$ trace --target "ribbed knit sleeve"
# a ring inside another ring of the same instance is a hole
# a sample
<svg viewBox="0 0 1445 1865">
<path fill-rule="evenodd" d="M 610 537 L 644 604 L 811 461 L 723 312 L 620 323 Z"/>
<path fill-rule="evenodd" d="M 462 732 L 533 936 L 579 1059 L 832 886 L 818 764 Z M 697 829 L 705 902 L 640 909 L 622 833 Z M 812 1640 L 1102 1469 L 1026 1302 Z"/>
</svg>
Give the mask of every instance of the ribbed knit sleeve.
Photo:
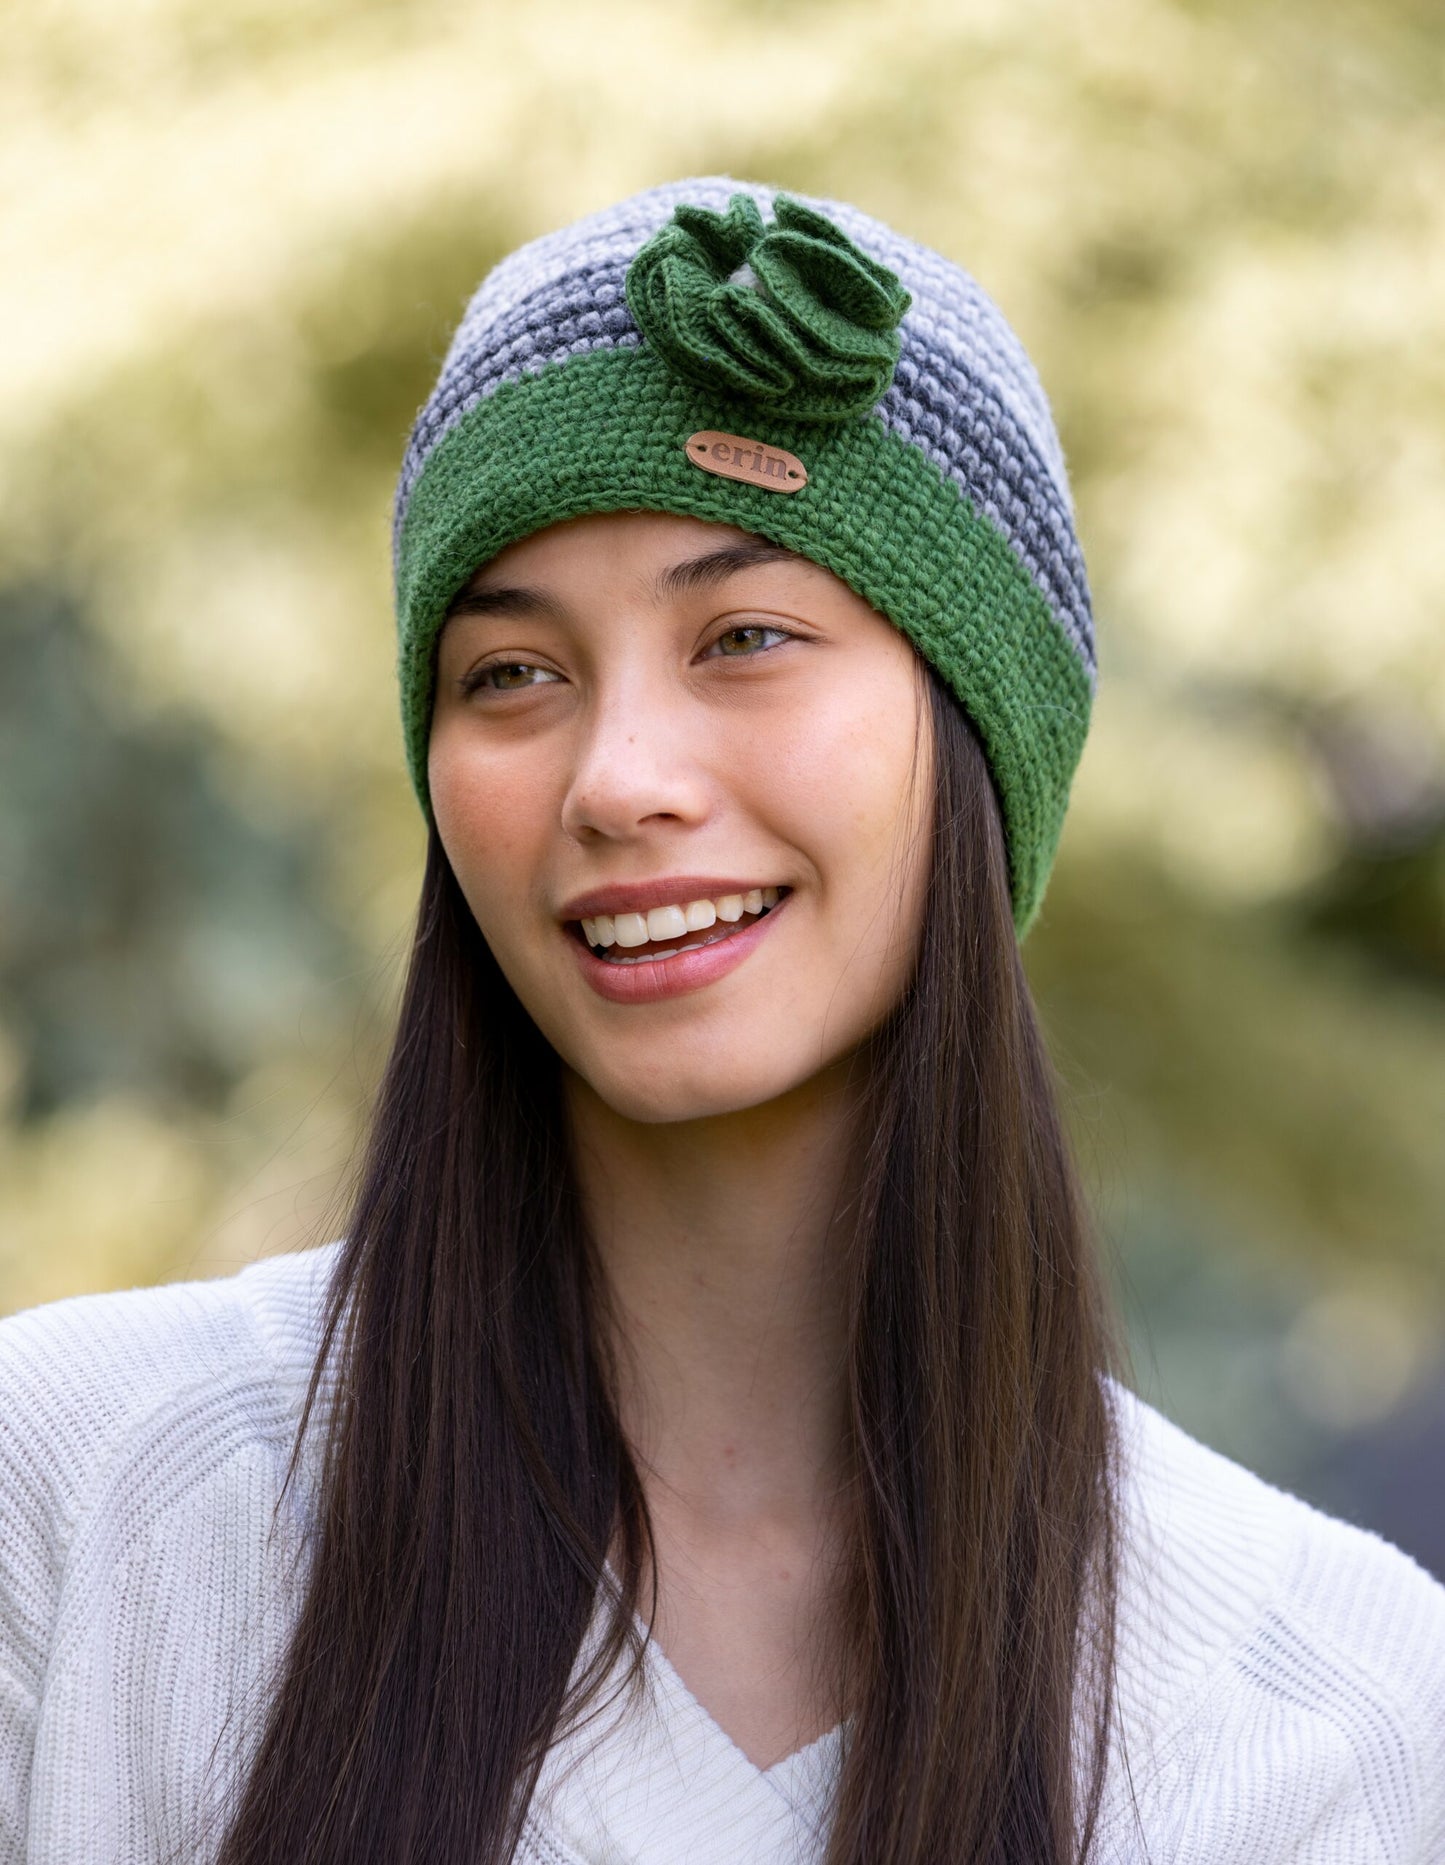
<svg viewBox="0 0 1445 1865">
<path fill-rule="evenodd" d="M 294 1365 L 280 1368 L 274 1352 L 294 1308 L 309 1320 L 313 1290 L 303 1270 L 284 1274 L 294 1299 L 267 1303 L 265 1264 L 237 1279 L 63 1302 L 0 1322 L 0 1865 L 68 1865 L 195 1856 L 197 1818 L 225 1784 L 216 1774 L 218 1735 L 233 1725 L 239 1736 L 249 1694 L 284 1636 L 284 1551 L 300 1544 L 274 1516 L 315 1330 L 296 1319 Z"/>
<path fill-rule="evenodd" d="M 51 1442 L 35 1433 L 32 1407 L 53 1395 L 52 1357 L 24 1321 L 0 1325 L 0 1572 L 0 1862 L 16 1865 L 25 1858 L 33 1751 L 43 1684 L 65 1550 L 70 1535 L 73 1500 Z M 66 1419 L 71 1434 L 79 1421 Z"/>
<path fill-rule="evenodd" d="M 1346 1865 L 1445 1865 L 1445 1590 L 1404 1554 L 1369 1533 L 1323 1515 L 1193 1441 L 1136 1400 L 1121 1404 L 1125 1562 L 1120 1604 L 1119 1706 L 1124 1729 L 1113 1773 L 1108 1857 L 1161 1858 L 1173 1865 Z"/>
<path fill-rule="evenodd" d="M 1320 1734 L 1320 1745 L 1342 1755 L 1358 1784 L 1368 1838 L 1382 1858 L 1409 1860 L 1411 1865 L 1441 1865 L 1445 1860 L 1445 1591 L 1411 1560 L 1372 1534 L 1332 1521 L 1320 1532 L 1323 1519 L 1295 1504 L 1301 1515 L 1310 1514 L 1296 1545 L 1289 1597 L 1267 1620 L 1245 1658 L 1246 1676 L 1257 1691 L 1297 1710 Z"/>
</svg>

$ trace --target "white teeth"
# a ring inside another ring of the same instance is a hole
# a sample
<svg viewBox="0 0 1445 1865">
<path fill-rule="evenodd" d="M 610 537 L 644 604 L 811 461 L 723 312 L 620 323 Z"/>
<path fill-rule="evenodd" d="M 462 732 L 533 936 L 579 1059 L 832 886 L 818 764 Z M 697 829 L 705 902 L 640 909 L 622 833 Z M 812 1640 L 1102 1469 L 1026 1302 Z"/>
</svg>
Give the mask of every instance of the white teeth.
<svg viewBox="0 0 1445 1865">
<path fill-rule="evenodd" d="M 646 916 L 648 935 L 652 941 L 667 941 L 683 936 L 688 929 L 686 918 L 682 908 L 674 904 L 650 909 Z"/>
<path fill-rule="evenodd" d="M 776 907 L 784 890 L 771 885 L 713 899 L 698 899 L 683 905 L 667 905 L 640 912 L 627 912 L 615 915 L 601 914 L 580 920 L 584 941 L 596 951 L 615 946 L 628 950 L 648 942 L 663 943 L 683 937 L 687 933 L 706 932 L 718 922 L 735 923 L 746 914 L 759 914 Z M 677 948 L 681 950 L 696 950 L 696 944 Z"/>
</svg>

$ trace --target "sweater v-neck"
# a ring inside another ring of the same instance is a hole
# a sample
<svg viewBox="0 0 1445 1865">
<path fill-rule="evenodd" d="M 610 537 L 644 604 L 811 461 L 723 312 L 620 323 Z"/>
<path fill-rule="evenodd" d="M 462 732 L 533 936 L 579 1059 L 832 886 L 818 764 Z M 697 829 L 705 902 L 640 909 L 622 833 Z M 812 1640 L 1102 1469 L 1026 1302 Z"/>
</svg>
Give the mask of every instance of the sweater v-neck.
<svg viewBox="0 0 1445 1865">
<path fill-rule="evenodd" d="M 750 1760 L 687 1687 L 654 1639 L 647 1640 L 641 1691 L 604 1694 L 605 1708 L 580 1730 L 564 1734 L 548 1754 L 532 1805 L 532 1820 L 576 1865 L 674 1865 L 680 1857 L 695 1865 L 812 1865 L 824 1852 L 833 1787 L 841 1756 L 841 1725 L 763 1769 Z"/>
<path fill-rule="evenodd" d="M 746 1766 L 793 1801 L 810 1791 L 821 1769 L 828 1787 L 842 1747 L 843 1725 L 838 1724 L 764 1768 L 753 1762 L 691 1691 L 654 1636 L 648 1643 L 649 1661 L 674 1704 L 696 1714 L 697 1719 L 714 1733 L 717 1741 L 734 1750 Z"/>
</svg>

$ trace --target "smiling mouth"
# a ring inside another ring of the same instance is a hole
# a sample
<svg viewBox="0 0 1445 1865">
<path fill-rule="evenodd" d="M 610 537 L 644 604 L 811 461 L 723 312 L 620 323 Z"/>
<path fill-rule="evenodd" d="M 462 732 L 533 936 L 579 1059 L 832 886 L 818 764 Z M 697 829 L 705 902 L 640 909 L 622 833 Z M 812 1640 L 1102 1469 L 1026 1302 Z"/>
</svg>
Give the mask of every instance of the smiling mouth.
<svg viewBox="0 0 1445 1865">
<path fill-rule="evenodd" d="M 653 908 L 645 912 L 622 913 L 569 922 L 569 930 L 601 961 L 616 965 L 647 964 L 727 940 L 772 911 L 791 891 L 786 887 L 769 887 L 741 893 Z"/>
</svg>

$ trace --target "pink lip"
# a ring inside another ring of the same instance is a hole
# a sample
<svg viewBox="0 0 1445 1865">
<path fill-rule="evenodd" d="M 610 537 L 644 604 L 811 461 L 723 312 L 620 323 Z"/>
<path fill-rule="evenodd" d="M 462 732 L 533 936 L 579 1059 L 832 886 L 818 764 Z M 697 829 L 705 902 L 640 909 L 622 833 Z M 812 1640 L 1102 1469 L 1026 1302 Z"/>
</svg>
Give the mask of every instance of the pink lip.
<svg viewBox="0 0 1445 1865">
<path fill-rule="evenodd" d="M 626 965 L 599 959 L 579 938 L 569 938 L 586 982 L 602 997 L 617 1004 L 650 1004 L 699 990 L 730 973 L 754 951 L 793 896 L 789 893 L 765 915 L 716 943 L 672 956 Z M 654 904 L 670 904 L 680 896 L 673 894 Z M 739 891 L 731 884 L 726 891 Z"/>
<path fill-rule="evenodd" d="M 683 905 L 699 899 L 716 899 L 728 894 L 745 894 L 752 889 L 778 883 L 763 879 L 741 880 L 711 876 L 686 875 L 603 887 L 576 896 L 559 910 L 558 917 L 566 922 L 632 910 L 645 911 L 653 907 L 676 904 Z"/>
</svg>

